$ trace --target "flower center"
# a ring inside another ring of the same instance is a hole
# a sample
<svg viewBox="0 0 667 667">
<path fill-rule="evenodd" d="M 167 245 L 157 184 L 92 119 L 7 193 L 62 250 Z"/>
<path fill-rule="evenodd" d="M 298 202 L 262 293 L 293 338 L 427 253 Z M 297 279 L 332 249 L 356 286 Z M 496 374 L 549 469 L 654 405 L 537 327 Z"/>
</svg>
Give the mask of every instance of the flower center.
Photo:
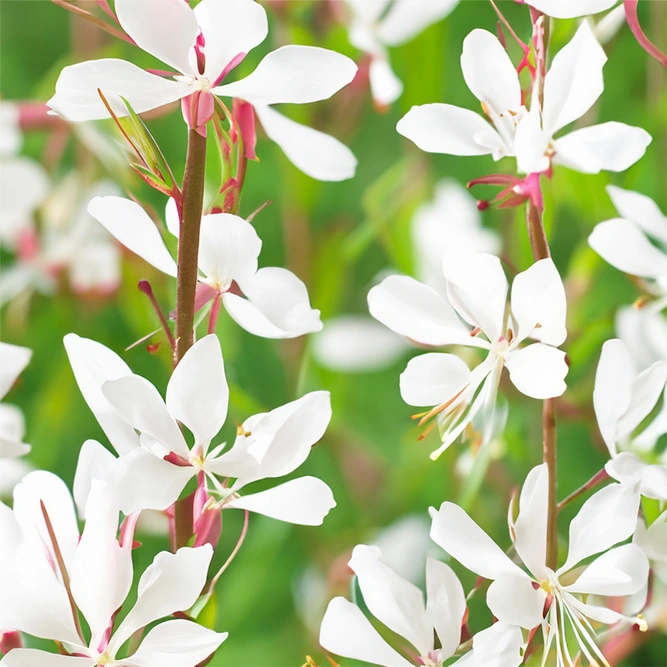
<svg viewBox="0 0 667 667">
<path fill-rule="evenodd" d="M 196 91 L 204 92 L 209 91 L 213 87 L 209 79 L 200 75 L 196 75 L 195 77 L 180 75 L 174 77 L 175 80 L 181 82 L 185 83 L 191 87 Z"/>
</svg>

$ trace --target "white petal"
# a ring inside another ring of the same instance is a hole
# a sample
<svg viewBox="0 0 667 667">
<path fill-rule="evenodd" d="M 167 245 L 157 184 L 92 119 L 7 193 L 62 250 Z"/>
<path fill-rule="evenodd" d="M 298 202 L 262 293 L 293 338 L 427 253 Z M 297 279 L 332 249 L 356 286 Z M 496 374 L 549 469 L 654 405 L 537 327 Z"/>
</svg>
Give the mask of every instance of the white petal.
<svg viewBox="0 0 667 667">
<path fill-rule="evenodd" d="M 631 399 L 630 404 L 620 420 L 618 426 L 619 437 L 623 438 L 630 435 L 649 414 L 660 398 L 667 383 L 667 360 L 662 360 L 655 363 L 637 376 L 632 386 Z"/>
<path fill-rule="evenodd" d="M 566 340 L 566 298 L 564 285 L 552 259 L 543 259 L 535 263 L 527 270 L 518 274 L 512 283 L 511 304 L 512 314 L 518 325 L 518 331 L 514 334 L 519 341 L 527 337 L 555 346 L 561 345 Z"/>
<path fill-rule="evenodd" d="M 165 622 L 158 625 L 149 631 L 139 646 L 136 652 L 129 657 L 128 664 L 138 667 L 191 667 L 202 662 L 217 650 L 227 637 L 228 633 L 217 633 L 193 621 L 179 619 Z"/>
<path fill-rule="evenodd" d="M 356 172 L 357 160 L 348 147 L 332 136 L 299 123 L 281 114 L 269 106 L 260 105 L 255 107 L 255 111 L 268 137 L 282 149 L 286 156 L 296 167 L 309 176 L 317 180 L 337 182 L 352 178 Z"/>
<path fill-rule="evenodd" d="M 634 485 L 640 483 L 644 475 L 645 471 L 649 468 L 649 464 L 644 463 L 636 454 L 629 452 L 621 452 L 605 464 L 605 469 L 609 476 L 618 481 L 624 484 Z"/>
<path fill-rule="evenodd" d="M 205 41 L 204 51 L 205 57 L 205 66 L 204 77 L 214 83 L 233 59 L 242 54 L 247 54 L 255 47 L 264 41 L 268 33 L 268 25 L 266 12 L 262 6 L 252 0 L 225 0 L 224 4 L 216 0 L 203 0 L 194 8 L 194 14 Z"/>
<path fill-rule="evenodd" d="M 211 545 L 196 548 L 182 547 L 176 553 L 160 552 L 139 579 L 137 601 L 113 635 L 109 645 L 109 651 L 116 651 L 137 630 L 156 620 L 180 611 L 187 611 L 198 598 L 206 582 L 208 568 L 213 554 Z"/>
<path fill-rule="evenodd" d="M 538 108 L 533 108 L 520 119 L 516 127 L 514 138 L 514 152 L 516 156 L 517 170 L 521 174 L 532 173 L 539 173 L 547 171 L 550 165 L 550 161 L 546 154 L 549 145 L 551 141 L 551 135 L 542 127 L 541 114 Z"/>
<path fill-rule="evenodd" d="M 627 544 L 608 551 L 592 562 L 577 579 L 574 583 L 566 587 L 568 592 L 608 596 L 620 596 L 633 595 L 639 591 L 646 585 L 649 572 L 649 564 L 646 556 L 639 546 L 632 544 Z"/>
<path fill-rule="evenodd" d="M 526 478 L 520 494 L 519 505 L 519 513 L 514 528 L 515 537 L 514 541 L 516 550 L 521 559 L 533 575 L 539 580 L 547 579 L 546 560 L 547 526 L 548 508 L 548 470 L 545 463 L 532 469 Z"/>
<path fill-rule="evenodd" d="M 667 511 L 665 511 L 646 528 L 642 519 L 639 520 L 636 531 L 633 537 L 633 543 L 639 546 L 649 559 L 651 561 L 667 561 L 667 555 L 663 546 L 667 543 Z"/>
<path fill-rule="evenodd" d="M 412 39 L 428 27 L 446 17 L 458 4 L 459 0 L 431 0 L 427 2 L 414 2 L 414 0 L 395 0 L 378 26 L 378 37 L 385 45 L 394 46 L 402 44 Z"/>
<path fill-rule="evenodd" d="M 470 337 L 467 327 L 462 323 L 449 303 L 432 288 L 406 276 L 390 276 L 369 291 L 368 298 L 369 312 L 377 320 L 395 332 L 423 344 L 430 345 L 462 344 L 475 345 L 476 339 Z"/>
<path fill-rule="evenodd" d="M 218 288 L 227 289 L 232 279 L 240 283 L 251 278 L 257 272 L 257 260 L 261 250 L 262 243 L 253 226 L 236 215 L 221 213 L 202 217 L 198 260 L 199 268 L 205 275 L 209 283 L 214 282 Z"/>
<path fill-rule="evenodd" d="M 555 154 L 552 160 L 554 164 L 560 164 L 580 172 L 594 174 L 603 171 L 622 172 L 634 164 L 644 155 L 653 138 L 643 129 L 611 121 L 605 123 L 576 130 L 555 141 L 553 145 Z"/>
<path fill-rule="evenodd" d="M 449 502 L 444 502 L 438 511 L 433 508 L 429 509 L 432 519 L 431 538 L 450 555 L 471 571 L 487 579 L 494 579 L 502 577 L 522 577 L 528 580 L 527 575 L 517 566 L 506 555 L 484 531 L 475 523 L 461 507 Z"/>
<path fill-rule="evenodd" d="M 524 394 L 533 398 L 542 399 L 552 398 L 562 395 L 566 389 L 564 379 L 568 372 L 568 366 L 565 360 L 565 353 L 558 349 L 541 343 L 536 343 L 513 352 L 506 358 L 505 365 L 510 374 L 510 378 L 515 386 Z"/>
<path fill-rule="evenodd" d="M 604 51 L 598 42 L 588 21 L 583 21 L 571 41 L 556 54 L 545 78 L 544 87 L 543 128 L 550 136 L 566 125 L 582 116 L 595 102 L 603 92 L 604 86 L 602 70 L 607 58 Z"/>
<path fill-rule="evenodd" d="M 170 197 L 165 206 L 165 221 L 168 231 L 178 239 L 180 232 L 180 220 L 178 212 L 178 208 L 175 200 Z"/>
<path fill-rule="evenodd" d="M 142 113 L 179 100 L 193 91 L 188 84 L 166 79 L 149 73 L 126 61 L 115 59 L 103 59 L 80 63 L 65 67 L 61 72 L 56 85 L 56 94 L 46 103 L 50 108 L 70 121 L 75 122 L 109 118 L 109 112 L 98 93 L 100 89 L 116 115 L 120 117 L 129 115 L 127 109 L 120 97 L 126 98 L 136 113 Z"/>
<path fill-rule="evenodd" d="M 88 211 L 92 217 L 99 221 L 120 243 L 141 257 L 157 269 L 171 276 L 176 277 L 176 263 L 169 252 L 155 224 L 141 206 L 132 200 L 114 196 L 92 198 L 88 206 Z"/>
<path fill-rule="evenodd" d="M 597 492 L 587 500 L 570 524 L 569 537 L 569 550 L 566 562 L 558 571 L 565 572 L 589 556 L 603 552 L 632 535 L 635 529 L 639 504 L 639 495 L 632 486 L 613 483 Z"/>
<path fill-rule="evenodd" d="M 616 268 L 626 273 L 649 278 L 658 278 L 667 274 L 667 255 L 652 244 L 637 225 L 629 220 L 619 219 L 614 219 L 599 224 L 595 227 L 588 240 L 591 247 L 606 261 Z"/>
<path fill-rule="evenodd" d="M 518 112 L 522 105 L 520 83 L 516 70 L 507 52 L 494 34 L 482 29 L 475 29 L 466 36 L 463 43 L 463 50 L 461 58 L 461 66 L 464 78 L 468 87 L 477 99 L 489 106 L 497 114 L 507 116 L 508 111 Z"/>
<path fill-rule="evenodd" d="M 667 465 L 647 465 L 643 472 L 640 488 L 641 494 L 648 498 L 661 501 L 667 501 Z"/>
<path fill-rule="evenodd" d="M 619 338 L 626 343 L 637 371 L 641 372 L 651 366 L 656 361 L 667 358 L 667 321 L 662 314 L 650 308 L 643 308 L 639 309 L 633 306 L 626 306 L 617 311 L 615 319 L 615 328 Z"/>
<path fill-rule="evenodd" d="M 492 614 L 502 622 L 522 627 L 526 629 L 531 629 L 541 624 L 542 620 L 546 594 L 543 590 L 534 588 L 531 580 L 526 577 L 515 577 L 511 576 L 500 578 L 492 582 L 487 593 L 487 604 Z"/>
<path fill-rule="evenodd" d="M 321 525 L 324 519 L 331 509 L 336 506 L 331 490 L 322 480 L 312 477 L 301 477 L 258 493 L 242 496 L 225 504 L 225 508 L 235 508 L 244 509 L 286 522 L 302 525 Z"/>
<path fill-rule="evenodd" d="M 307 289 L 304 283 L 292 273 L 286 269 L 274 267 L 261 268 L 250 280 L 240 285 L 246 299 L 231 293 L 224 293 L 223 302 L 230 315 L 238 324 L 251 333 L 268 338 L 293 338 L 309 333 L 321 330 L 320 311 L 311 308 Z"/>
<path fill-rule="evenodd" d="M 32 356 L 32 351 L 28 348 L 11 344 L 0 342 L 0 399 L 5 397 L 29 362 Z"/>
<path fill-rule="evenodd" d="M 606 189 L 620 217 L 634 222 L 647 233 L 667 245 L 667 217 L 660 209 L 654 200 L 647 196 L 637 192 L 622 189 L 609 184 Z"/>
<path fill-rule="evenodd" d="M 115 0 L 115 10 L 121 26 L 139 47 L 184 74 L 192 76 L 196 73 L 190 64 L 191 53 L 200 30 L 195 15 L 189 5 L 181 0 L 160 0 L 159 11 L 154 3 L 134 0 Z"/>
<path fill-rule="evenodd" d="M 591 619 L 610 625 L 627 619 L 627 617 L 620 613 L 609 608 L 582 602 L 572 595 L 565 593 L 563 597 L 566 605 L 572 609 Z"/>
<path fill-rule="evenodd" d="M 321 625 L 319 640 L 322 647 L 329 651 L 352 659 L 361 660 L 385 667 L 413 667 L 411 663 L 401 656 L 386 643 L 357 606 L 341 597 L 336 597 L 329 603 Z"/>
<path fill-rule="evenodd" d="M 64 337 L 64 345 L 76 380 L 83 397 L 116 451 L 120 454 L 124 454 L 139 446 L 139 440 L 133 428 L 119 416 L 102 393 L 102 386 L 106 381 L 132 375 L 130 368 L 119 356 L 105 346 L 89 339 L 82 338 L 75 334 L 69 334 Z"/>
<path fill-rule="evenodd" d="M 426 564 L 426 579 L 427 601 L 426 612 L 431 624 L 435 629 L 441 644 L 441 658 L 452 656 L 459 645 L 461 637 L 461 627 L 464 621 L 466 610 L 466 600 L 462 585 L 452 569 L 444 563 L 428 558 Z"/>
<path fill-rule="evenodd" d="M 463 391 L 471 383 L 471 373 L 465 362 L 454 354 L 428 353 L 415 357 L 410 361 L 400 377 L 400 389 L 402 398 L 408 405 L 417 406 L 436 406 L 451 400 Z"/>
<path fill-rule="evenodd" d="M 229 399 L 229 395 L 220 343 L 216 335 L 211 334 L 197 341 L 185 354 L 174 371 L 167 386 L 166 403 L 169 414 L 187 427 L 195 437 L 195 443 L 206 447 L 222 427 L 226 419 Z"/>
<path fill-rule="evenodd" d="M 389 105 L 397 99 L 402 94 L 404 86 L 393 70 L 387 58 L 379 56 L 372 58 L 369 69 L 369 79 L 372 95 L 375 102 L 381 105 Z"/>
<path fill-rule="evenodd" d="M 148 380 L 136 375 L 132 375 L 105 382 L 101 390 L 105 397 L 123 419 L 135 429 L 152 437 L 168 451 L 176 452 L 187 460 L 190 452 L 178 426 L 169 413 L 163 400 L 155 387 Z"/>
<path fill-rule="evenodd" d="M 241 80 L 215 88 L 212 92 L 219 95 L 241 98 L 255 105 L 262 106 L 281 103 L 290 103 L 303 104 L 327 99 L 350 82 L 356 74 L 357 66 L 350 58 L 331 50 L 310 46 L 288 45 L 271 52 L 264 57 L 253 73 Z"/>
<path fill-rule="evenodd" d="M 523 662 L 523 653 L 525 646 L 522 633 L 518 626 L 497 622 L 490 627 L 477 633 L 473 637 L 473 649 L 470 654 L 472 661 L 464 663 L 466 667 L 519 667 Z"/>
<path fill-rule="evenodd" d="M 86 507 L 92 484 L 94 479 L 111 482 L 110 471 L 116 460 L 112 453 L 95 440 L 86 440 L 80 449 L 73 484 L 73 496 L 77 506 L 78 515 L 82 519 L 86 519 Z"/>
<path fill-rule="evenodd" d="M 427 152 L 464 156 L 487 155 L 504 149 L 503 141 L 493 128 L 478 113 L 448 104 L 434 103 L 414 107 L 397 123 L 397 132 L 414 142 L 418 147 Z"/>
<path fill-rule="evenodd" d="M 381 324 L 368 317 L 360 315 L 340 315 L 323 323 L 323 330 L 313 336 L 311 344 L 313 357 L 319 365 L 334 371 L 344 373 L 363 373 L 376 371 L 390 366 L 404 355 L 408 347 L 405 340 Z"/>
<path fill-rule="evenodd" d="M 606 10 L 612 7 L 619 0 L 526 0 L 528 4 L 549 16 L 556 18 L 573 18 L 585 16 L 598 13 Z"/>
<path fill-rule="evenodd" d="M 365 603 L 372 614 L 387 627 L 414 646 L 421 655 L 425 655 L 433 649 L 433 628 L 427 619 L 423 595 L 418 587 L 398 575 L 380 559 L 381 555 L 376 547 L 360 545 L 354 549 L 348 565 L 357 576 L 359 586 Z"/>
<path fill-rule="evenodd" d="M 95 667 L 95 662 L 92 658 L 80 657 L 50 653 L 36 649 L 18 648 L 12 650 L 5 655 L 0 662 L 1 667 Z"/>
</svg>

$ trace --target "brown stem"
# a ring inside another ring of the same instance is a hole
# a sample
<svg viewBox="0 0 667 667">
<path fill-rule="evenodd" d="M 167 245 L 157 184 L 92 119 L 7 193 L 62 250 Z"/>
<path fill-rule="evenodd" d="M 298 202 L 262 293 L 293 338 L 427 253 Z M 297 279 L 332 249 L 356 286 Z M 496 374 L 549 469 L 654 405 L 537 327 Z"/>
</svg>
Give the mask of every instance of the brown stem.
<svg viewBox="0 0 667 667">
<path fill-rule="evenodd" d="M 176 332 L 177 337 L 175 363 L 179 362 L 187 351 L 192 346 L 194 337 L 193 333 L 195 310 L 195 296 L 198 273 L 198 255 L 201 220 L 203 209 L 203 202 L 205 175 L 206 139 L 193 129 L 189 129 L 188 144 L 183 189 L 183 200 L 181 213 L 178 255 L 178 276 L 177 299 Z"/>
<path fill-rule="evenodd" d="M 559 511 L 583 494 L 596 486 L 605 480 L 609 478 L 609 476 L 604 468 L 603 468 L 588 481 L 583 485 L 569 495 L 557 505 L 557 510 Z"/>
<path fill-rule="evenodd" d="M 527 208 L 527 225 L 530 242 L 535 261 L 542 259 L 552 257 L 543 223 L 542 216 L 538 208 L 529 202 Z"/>
</svg>

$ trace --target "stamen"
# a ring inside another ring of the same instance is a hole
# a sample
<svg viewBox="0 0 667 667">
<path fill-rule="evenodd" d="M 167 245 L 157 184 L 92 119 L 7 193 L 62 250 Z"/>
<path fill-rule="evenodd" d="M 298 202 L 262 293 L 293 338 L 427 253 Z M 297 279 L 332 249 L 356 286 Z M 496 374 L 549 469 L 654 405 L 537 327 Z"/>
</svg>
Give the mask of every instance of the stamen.
<svg viewBox="0 0 667 667">
<path fill-rule="evenodd" d="M 463 393 L 467 389 L 469 385 L 465 385 L 460 391 L 455 394 L 452 398 L 429 411 L 426 415 L 422 417 L 417 426 L 422 426 L 426 421 L 439 414 L 446 409 L 452 405 Z"/>
</svg>

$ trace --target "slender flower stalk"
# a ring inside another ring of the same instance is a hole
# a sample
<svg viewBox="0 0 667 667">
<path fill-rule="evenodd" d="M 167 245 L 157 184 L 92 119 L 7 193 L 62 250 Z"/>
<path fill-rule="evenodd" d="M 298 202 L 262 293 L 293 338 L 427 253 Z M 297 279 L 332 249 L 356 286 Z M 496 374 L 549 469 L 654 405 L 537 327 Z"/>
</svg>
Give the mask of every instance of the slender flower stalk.
<svg viewBox="0 0 667 667">
<path fill-rule="evenodd" d="M 609 475 L 604 468 L 597 472 L 593 477 L 580 487 L 574 491 L 564 499 L 557 505 L 557 510 L 560 511 L 576 499 L 591 489 L 596 487 L 596 486 L 611 477 Z"/>
</svg>

